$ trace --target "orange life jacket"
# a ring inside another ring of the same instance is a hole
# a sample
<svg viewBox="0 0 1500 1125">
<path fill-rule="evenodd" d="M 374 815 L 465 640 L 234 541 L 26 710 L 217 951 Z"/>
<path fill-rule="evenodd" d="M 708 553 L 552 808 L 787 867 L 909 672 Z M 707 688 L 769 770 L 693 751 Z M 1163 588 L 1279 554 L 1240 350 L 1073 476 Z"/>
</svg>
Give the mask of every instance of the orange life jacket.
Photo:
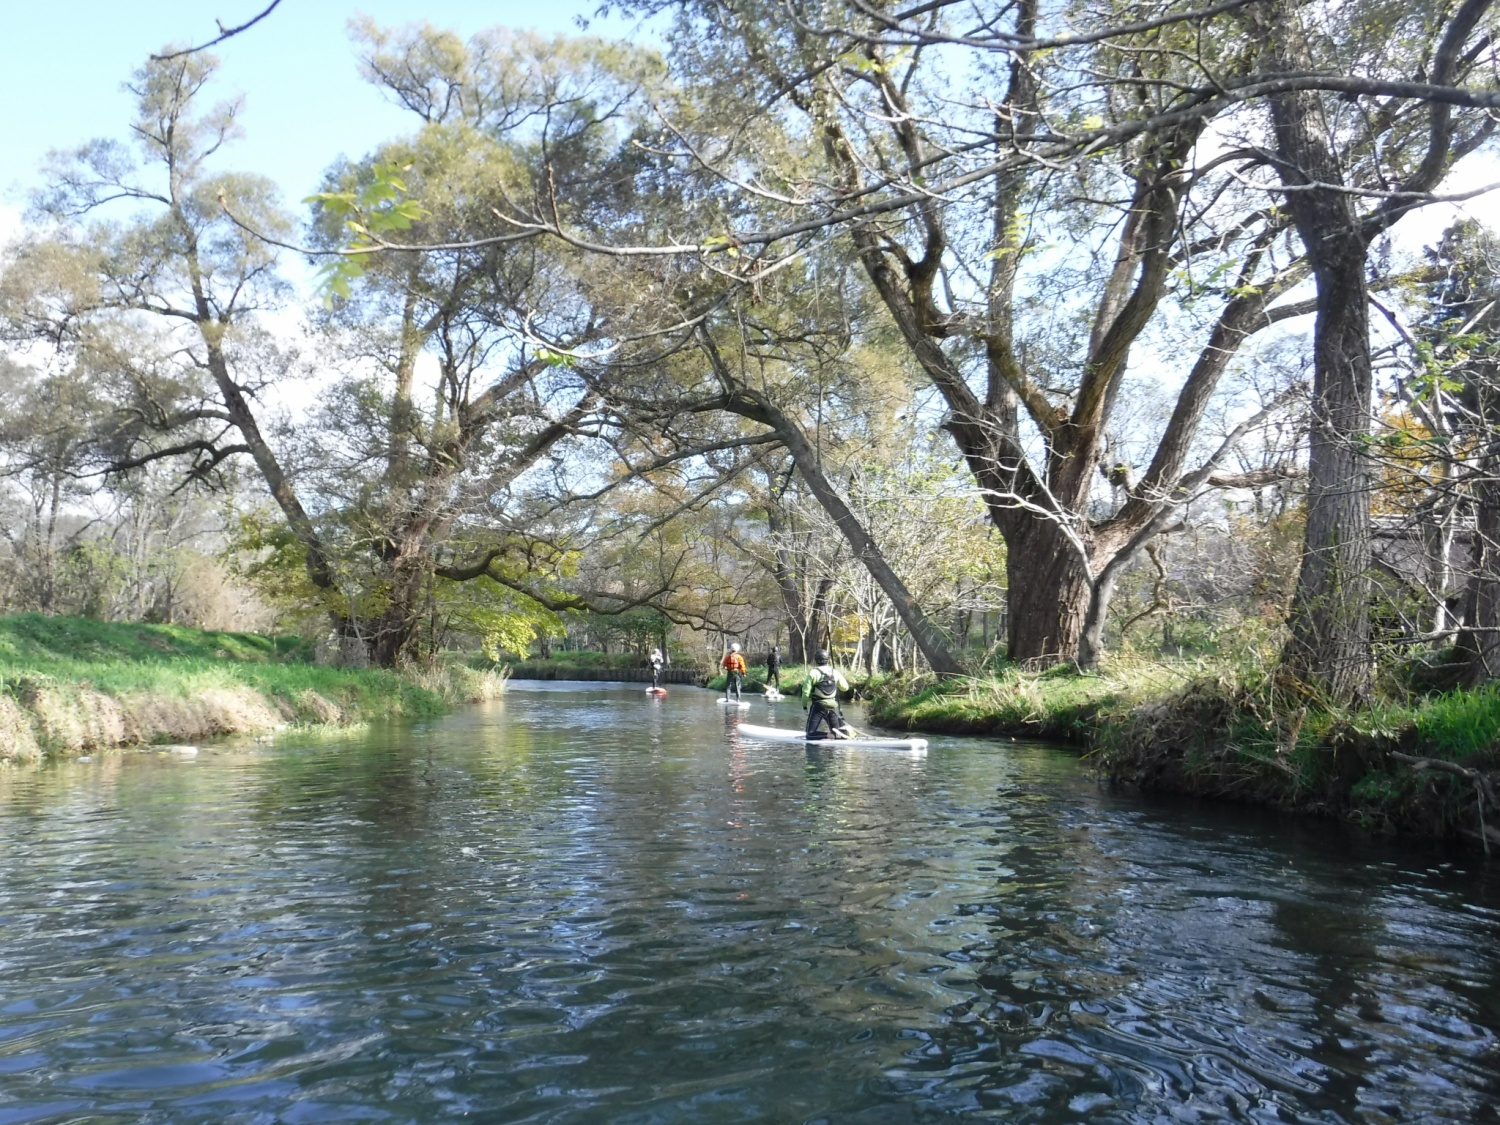
<svg viewBox="0 0 1500 1125">
<path fill-rule="evenodd" d="M 747 667 L 744 659 L 741 653 L 731 652 L 725 656 L 722 662 L 722 667 L 731 672 L 746 673 Z"/>
</svg>

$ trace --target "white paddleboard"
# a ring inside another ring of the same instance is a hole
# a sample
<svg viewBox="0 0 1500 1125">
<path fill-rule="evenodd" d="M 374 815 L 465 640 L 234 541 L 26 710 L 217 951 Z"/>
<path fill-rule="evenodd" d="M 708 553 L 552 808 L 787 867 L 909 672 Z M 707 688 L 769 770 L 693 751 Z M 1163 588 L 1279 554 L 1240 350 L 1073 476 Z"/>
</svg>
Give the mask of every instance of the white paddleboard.
<svg viewBox="0 0 1500 1125">
<path fill-rule="evenodd" d="M 926 750 L 928 741 L 920 737 L 907 739 L 859 736 L 843 739 L 808 739 L 804 731 L 799 729 L 767 727 L 741 722 L 735 729 L 739 733 L 754 738 L 771 741 L 819 744 L 825 743 L 842 746 L 915 750 Z"/>
<path fill-rule="evenodd" d="M 765 700 L 773 702 L 782 700 L 786 697 L 781 692 L 771 688 L 767 688 L 764 693 Z"/>
<path fill-rule="evenodd" d="M 749 701 L 743 700 L 736 701 L 728 699 L 721 698 L 716 701 L 721 706 L 726 706 L 744 708 L 748 708 L 750 705 Z"/>
</svg>

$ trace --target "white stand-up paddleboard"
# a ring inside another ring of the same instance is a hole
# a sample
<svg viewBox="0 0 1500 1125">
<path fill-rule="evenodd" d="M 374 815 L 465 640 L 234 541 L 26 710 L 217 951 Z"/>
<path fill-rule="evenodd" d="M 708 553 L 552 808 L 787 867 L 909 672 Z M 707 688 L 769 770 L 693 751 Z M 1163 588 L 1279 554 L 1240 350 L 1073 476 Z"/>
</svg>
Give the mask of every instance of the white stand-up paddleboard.
<svg viewBox="0 0 1500 1125">
<path fill-rule="evenodd" d="M 808 739 L 804 731 L 799 729 L 767 727 L 740 722 L 734 730 L 749 737 L 770 741 L 789 742 L 842 746 L 915 750 L 926 750 L 927 740 L 920 738 L 895 738 L 860 736 L 842 739 L 825 738 L 821 739 Z"/>
<path fill-rule="evenodd" d="M 764 696 L 767 701 L 773 702 L 782 700 L 786 697 L 782 693 L 774 688 L 768 687 L 764 691 Z"/>
<path fill-rule="evenodd" d="M 716 702 L 722 706 L 726 706 L 744 708 L 748 708 L 751 704 L 746 700 L 735 700 L 724 698 L 720 698 Z"/>
</svg>

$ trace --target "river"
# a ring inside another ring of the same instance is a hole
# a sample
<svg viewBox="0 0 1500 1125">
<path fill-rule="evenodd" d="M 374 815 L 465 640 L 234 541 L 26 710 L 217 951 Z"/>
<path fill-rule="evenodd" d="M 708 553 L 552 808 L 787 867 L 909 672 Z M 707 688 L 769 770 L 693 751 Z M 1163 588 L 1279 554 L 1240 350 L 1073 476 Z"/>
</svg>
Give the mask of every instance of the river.
<svg viewBox="0 0 1500 1125">
<path fill-rule="evenodd" d="M 656 702 L 634 686 L 516 682 L 503 700 L 423 725 L 205 749 L 195 758 L 144 752 L 0 772 L 0 1122 L 294 1122 L 780 1123 L 1273 1121 L 1278 1122 L 1500 1122 L 1500 863 L 1368 841 L 1335 828 L 1215 805 L 1154 802 L 1105 792 L 1071 754 L 1008 740 L 934 738 L 927 754 L 748 742 L 707 692 L 682 686 Z M 751 722 L 796 723 L 797 705 L 754 703 Z"/>
</svg>

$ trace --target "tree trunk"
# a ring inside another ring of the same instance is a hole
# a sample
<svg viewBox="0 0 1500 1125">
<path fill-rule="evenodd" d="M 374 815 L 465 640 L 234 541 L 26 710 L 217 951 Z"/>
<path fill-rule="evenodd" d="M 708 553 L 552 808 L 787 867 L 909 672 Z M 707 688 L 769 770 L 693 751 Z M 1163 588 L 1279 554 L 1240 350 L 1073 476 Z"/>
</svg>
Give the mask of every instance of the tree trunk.
<svg viewBox="0 0 1500 1125">
<path fill-rule="evenodd" d="M 1432 633 L 1440 633 L 1449 628 L 1449 593 L 1453 580 L 1452 553 L 1454 537 L 1454 514 L 1450 505 L 1442 505 L 1433 513 L 1434 519 L 1423 523 L 1421 527 L 1426 555 L 1426 584 L 1434 599 L 1433 614 L 1427 626 Z"/>
<path fill-rule="evenodd" d="M 1291 611 L 1290 634 L 1284 656 L 1290 672 L 1340 702 L 1350 702 L 1366 693 L 1371 675 L 1370 628 L 1370 465 L 1367 451 L 1372 393 L 1366 274 L 1367 244 L 1349 195 L 1337 189 L 1343 182 L 1315 94 L 1291 94 L 1272 99 L 1273 118 L 1290 213 L 1311 262 L 1317 289 L 1313 392 L 1308 473 L 1308 511 L 1302 563 Z"/>
<path fill-rule="evenodd" d="M 870 572 L 908 629 L 933 671 L 943 676 L 959 676 L 962 670 L 957 660 L 952 656 L 940 631 L 924 614 L 900 579 L 886 561 L 874 542 L 822 472 L 812 447 L 795 427 L 789 425 L 780 433 L 793 455 L 799 471 L 820 503 L 843 533 L 855 554 Z M 815 604 L 813 625 L 816 629 L 820 623 Z M 820 591 L 820 601 L 826 599 L 826 591 Z"/>
<path fill-rule="evenodd" d="M 1500 452 L 1493 449 L 1482 459 L 1474 486 L 1476 505 L 1473 549 L 1471 554 L 1473 570 L 1466 621 L 1470 628 L 1459 637 L 1457 647 L 1467 656 L 1464 685 L 1474 687 L 1500 679 Z M 1480 390 L 1480 418 L 1488 421 L 1491 440 L 1500 429 L 1500 390 Z"/>
<path fill-rule="evenodd" d="M 780 542 L 775 548 L 772 572 L 782 599 L 788 634 L 788 662 L 799 664 L 806 663 L 808 624 L 804 608 L 805 600 L 799 580 L 799 568 L 794 550 Z M 788 529 L 772 503 L 766 505 L 769 530 L 773 537 L 781 534 Z"/>
<path fill-rule="evenodd" d="M 1078 653 L 1091 593 L 1091 584 L 1082 558 L 1061 527 L 1049 520 L 1035 520 L 1026 537 L 1014 536 L 1007 554 L 1008 658 L 1016 664 L 1041 668 L 1074 658 Z"/>
<path fill-rule="evenodd" d="M 760 393 L 743 388 L 713 402 L 716 407 L 758 421 L 775 431 L 810 490 L 893 606 L 933 671 L 942 676 L 960 676 L 963 670 L 948 648 L 941 630 L 928 619 L 869 534 L 822 471 L 816 451 L 798 426 Z M 705 350 L 726 384 L 732 381 L 712 340 L 704 335 Z"/>
<path fill-rule="evenodd" d="M 373 624 L 368 640 L 371 663 L 382 668 L 395 668 L 406 655 L 406 651 L 416 635 L 422 612 L 421 589 L 426 573 L 415 558 L 396 560 L 396 565 L 391 568 L 389 590 L 384 608 Z"/>
</svg>

